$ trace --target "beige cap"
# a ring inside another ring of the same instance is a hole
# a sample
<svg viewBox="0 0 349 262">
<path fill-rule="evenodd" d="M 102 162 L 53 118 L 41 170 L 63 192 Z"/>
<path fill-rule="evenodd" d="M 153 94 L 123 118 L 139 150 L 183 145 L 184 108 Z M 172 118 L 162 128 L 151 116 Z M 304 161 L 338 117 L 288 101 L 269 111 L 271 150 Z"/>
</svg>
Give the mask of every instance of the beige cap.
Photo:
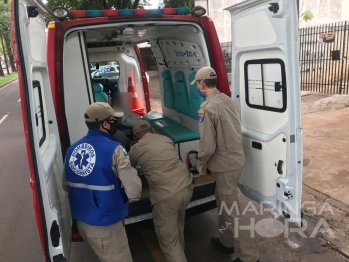
<svg viewBox="0 0 349 262">
<path fill-rule="evenodd" d="M 217 75 L 214 69 L 210 67 L 204 67 L 200 69 L 199 69 L 195 76 L 195 78 L 191 83 L 193 86 L 197 80 L 212 79 L 216 79 L 217 77 Z"/>
<path fill-rule="evenodd" d="M 123 117 L 124 113 L 122 112 L 115 112 L 113 108 L 107 103 L 103 102 L 97 102 L 92 104 L 86 109 L 85 116 L 85 121 L 88 122 L 99 122 L 107 119 L 112 116 L 119 117 Z"/>
<path fill-rule="evenodd" d="M 136 134 L 146 130 L 148 130 L 152 128 L 149 122 L 145 120 L 139 120 L 133 127 L 133 133 Z"/>
</svg>

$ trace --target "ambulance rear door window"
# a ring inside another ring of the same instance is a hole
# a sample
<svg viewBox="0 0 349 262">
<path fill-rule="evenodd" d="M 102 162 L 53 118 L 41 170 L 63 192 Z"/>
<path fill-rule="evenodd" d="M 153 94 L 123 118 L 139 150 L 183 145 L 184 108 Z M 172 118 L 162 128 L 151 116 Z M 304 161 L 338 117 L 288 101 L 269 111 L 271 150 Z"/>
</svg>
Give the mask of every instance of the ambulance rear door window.
<svg viewBox="0 0 349 262">
<path fill-rule="evenodd" d="M 249 107 L 263 110 L 279 112 L 284 112 L 287 107 L 287 101 L 285 63 L 280 59 L 260 59 L 258 60 L 252 60 L 246 61 L 244 66 L 245 82 L 245 86 L 246 102 Z"/>
<path fill-rule="evenodd" d="M 36 131 L 39 143 L 40 148 L 41 147 L 46 138 L 46 134 L 44 118 L 44 110 L 42 96 L 41 86 L 39 81 L 34 80 L 33 83 L 34 100 L 35 112 L 35 119 Z"/>
</svg>

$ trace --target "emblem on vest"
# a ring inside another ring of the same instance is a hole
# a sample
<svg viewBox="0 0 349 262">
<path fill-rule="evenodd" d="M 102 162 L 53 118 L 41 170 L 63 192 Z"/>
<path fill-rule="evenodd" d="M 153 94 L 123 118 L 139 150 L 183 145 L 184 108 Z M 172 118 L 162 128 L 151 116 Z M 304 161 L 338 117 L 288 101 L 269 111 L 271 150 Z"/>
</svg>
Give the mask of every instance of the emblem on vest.
<svg viewBox="0 0 349 262">
<path fill-rule="evenodd" d="M 82 143 L 75 148 L 72 153 L 69 160 L 69 166 L 74 173 L 78 175 L 83 177 L 87 176 L 92 172 L 95 165 L 96 159 L 96 154 L 95 150 L 92 145 L 91 145 L 87 143 Z"/>
</svg>

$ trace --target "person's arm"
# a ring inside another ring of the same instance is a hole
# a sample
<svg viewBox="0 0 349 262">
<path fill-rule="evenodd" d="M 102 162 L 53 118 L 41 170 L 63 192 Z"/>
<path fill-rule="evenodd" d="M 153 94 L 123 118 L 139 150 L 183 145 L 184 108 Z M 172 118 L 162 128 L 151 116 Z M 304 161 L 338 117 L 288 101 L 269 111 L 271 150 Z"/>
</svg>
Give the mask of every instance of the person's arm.
<svg viewBox="0 0 349 262">
<path fill-rule="evenodd" d="M 130 162 L 132 167 L 136 167 L 137 163 L 137 151 L 136 147 L 131 145 L 131 148 L 129 152 L 129 156 Z"/>
<path fill-rule="evenodd" d="M 142 190 L 142 186 L 141 181 L 137 174 L 137 170 L 132 167 L 130 161 L 129 157 L 126 151 L 122 146 L 118 146 L 115 150 L 113 156 L 113 162 L 112 166 L 115 174 L 121 181 L 124 187 L 127 196 L 130 202 L 135 201 L 140 199 L 141 194 Z"/>
<path fill-rule="evenodd" d="M 216 148 L 216 130 L 214 124 L 214 118 L 212 113 L 206 110 L 204 112 L 204 117 L 203 119 L 199 124 L 200 139 L 199 143 L 198 164 L 198 166 L 203 166 L 207 164 L 207 163 L 215 152 Z"/>
</svg>

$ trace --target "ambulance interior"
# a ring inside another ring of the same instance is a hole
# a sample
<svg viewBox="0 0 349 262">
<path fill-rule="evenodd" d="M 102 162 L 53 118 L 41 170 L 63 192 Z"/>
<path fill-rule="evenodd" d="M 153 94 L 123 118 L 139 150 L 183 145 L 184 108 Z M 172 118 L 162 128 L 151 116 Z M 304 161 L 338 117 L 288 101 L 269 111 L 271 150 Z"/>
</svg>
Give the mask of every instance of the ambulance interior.
<svg viewBox="0 0 349 262">
<path fill-rule="evenodd" d="M 87 128 L 82 117 L 88 105 L 94 102 L 108 102 L 116 110 L 122 110 L 125 114 L 121 125 L 126 129 L 132 130 L 132 126 L 141 118 L 148 120 L 156 133 L 162 134 L 172 139 L 182 161 L 194 172 L 197 159 L 197 153 L 199 146 L 198 111 L 200 104 L 206 100 L 198 95 L 196 84 L 190 84 L 199 68 L 210 65 L 209 57 L 204 34 L 199 25 L 186 22 L 155 21 L 151 22 L 116 23 L 70 29 L 66 32 L 63 49 L 63 73 L 64 95 L 66 118 L 71 144 L 86 134 Z M 137 52 L 137 45 L 144 43 L 150 46 L 157 63 L 158 79 L 161 107 L 158 112 L 151 108 L 151 103 L 147 105 L 147 95 L 152 101 L 151 92 L 144 86 L 148 84 L 141 67 Z M 214 174 L 211 173 L 196 179 L 196 185 L 205 185 L 213 183 L 215 179 Z M 139 172 L 143 183 L 143 189 L 142 198 L 148 198 L 149 188 L 140 168 Z M 132 133 L 124 132 L 129 139 L 134 140 Z M 130 92 L 129 84 L 133 84 L 135 93 Z M 129 81 L 131 76 L 134 82 Z"/>
</svg>

